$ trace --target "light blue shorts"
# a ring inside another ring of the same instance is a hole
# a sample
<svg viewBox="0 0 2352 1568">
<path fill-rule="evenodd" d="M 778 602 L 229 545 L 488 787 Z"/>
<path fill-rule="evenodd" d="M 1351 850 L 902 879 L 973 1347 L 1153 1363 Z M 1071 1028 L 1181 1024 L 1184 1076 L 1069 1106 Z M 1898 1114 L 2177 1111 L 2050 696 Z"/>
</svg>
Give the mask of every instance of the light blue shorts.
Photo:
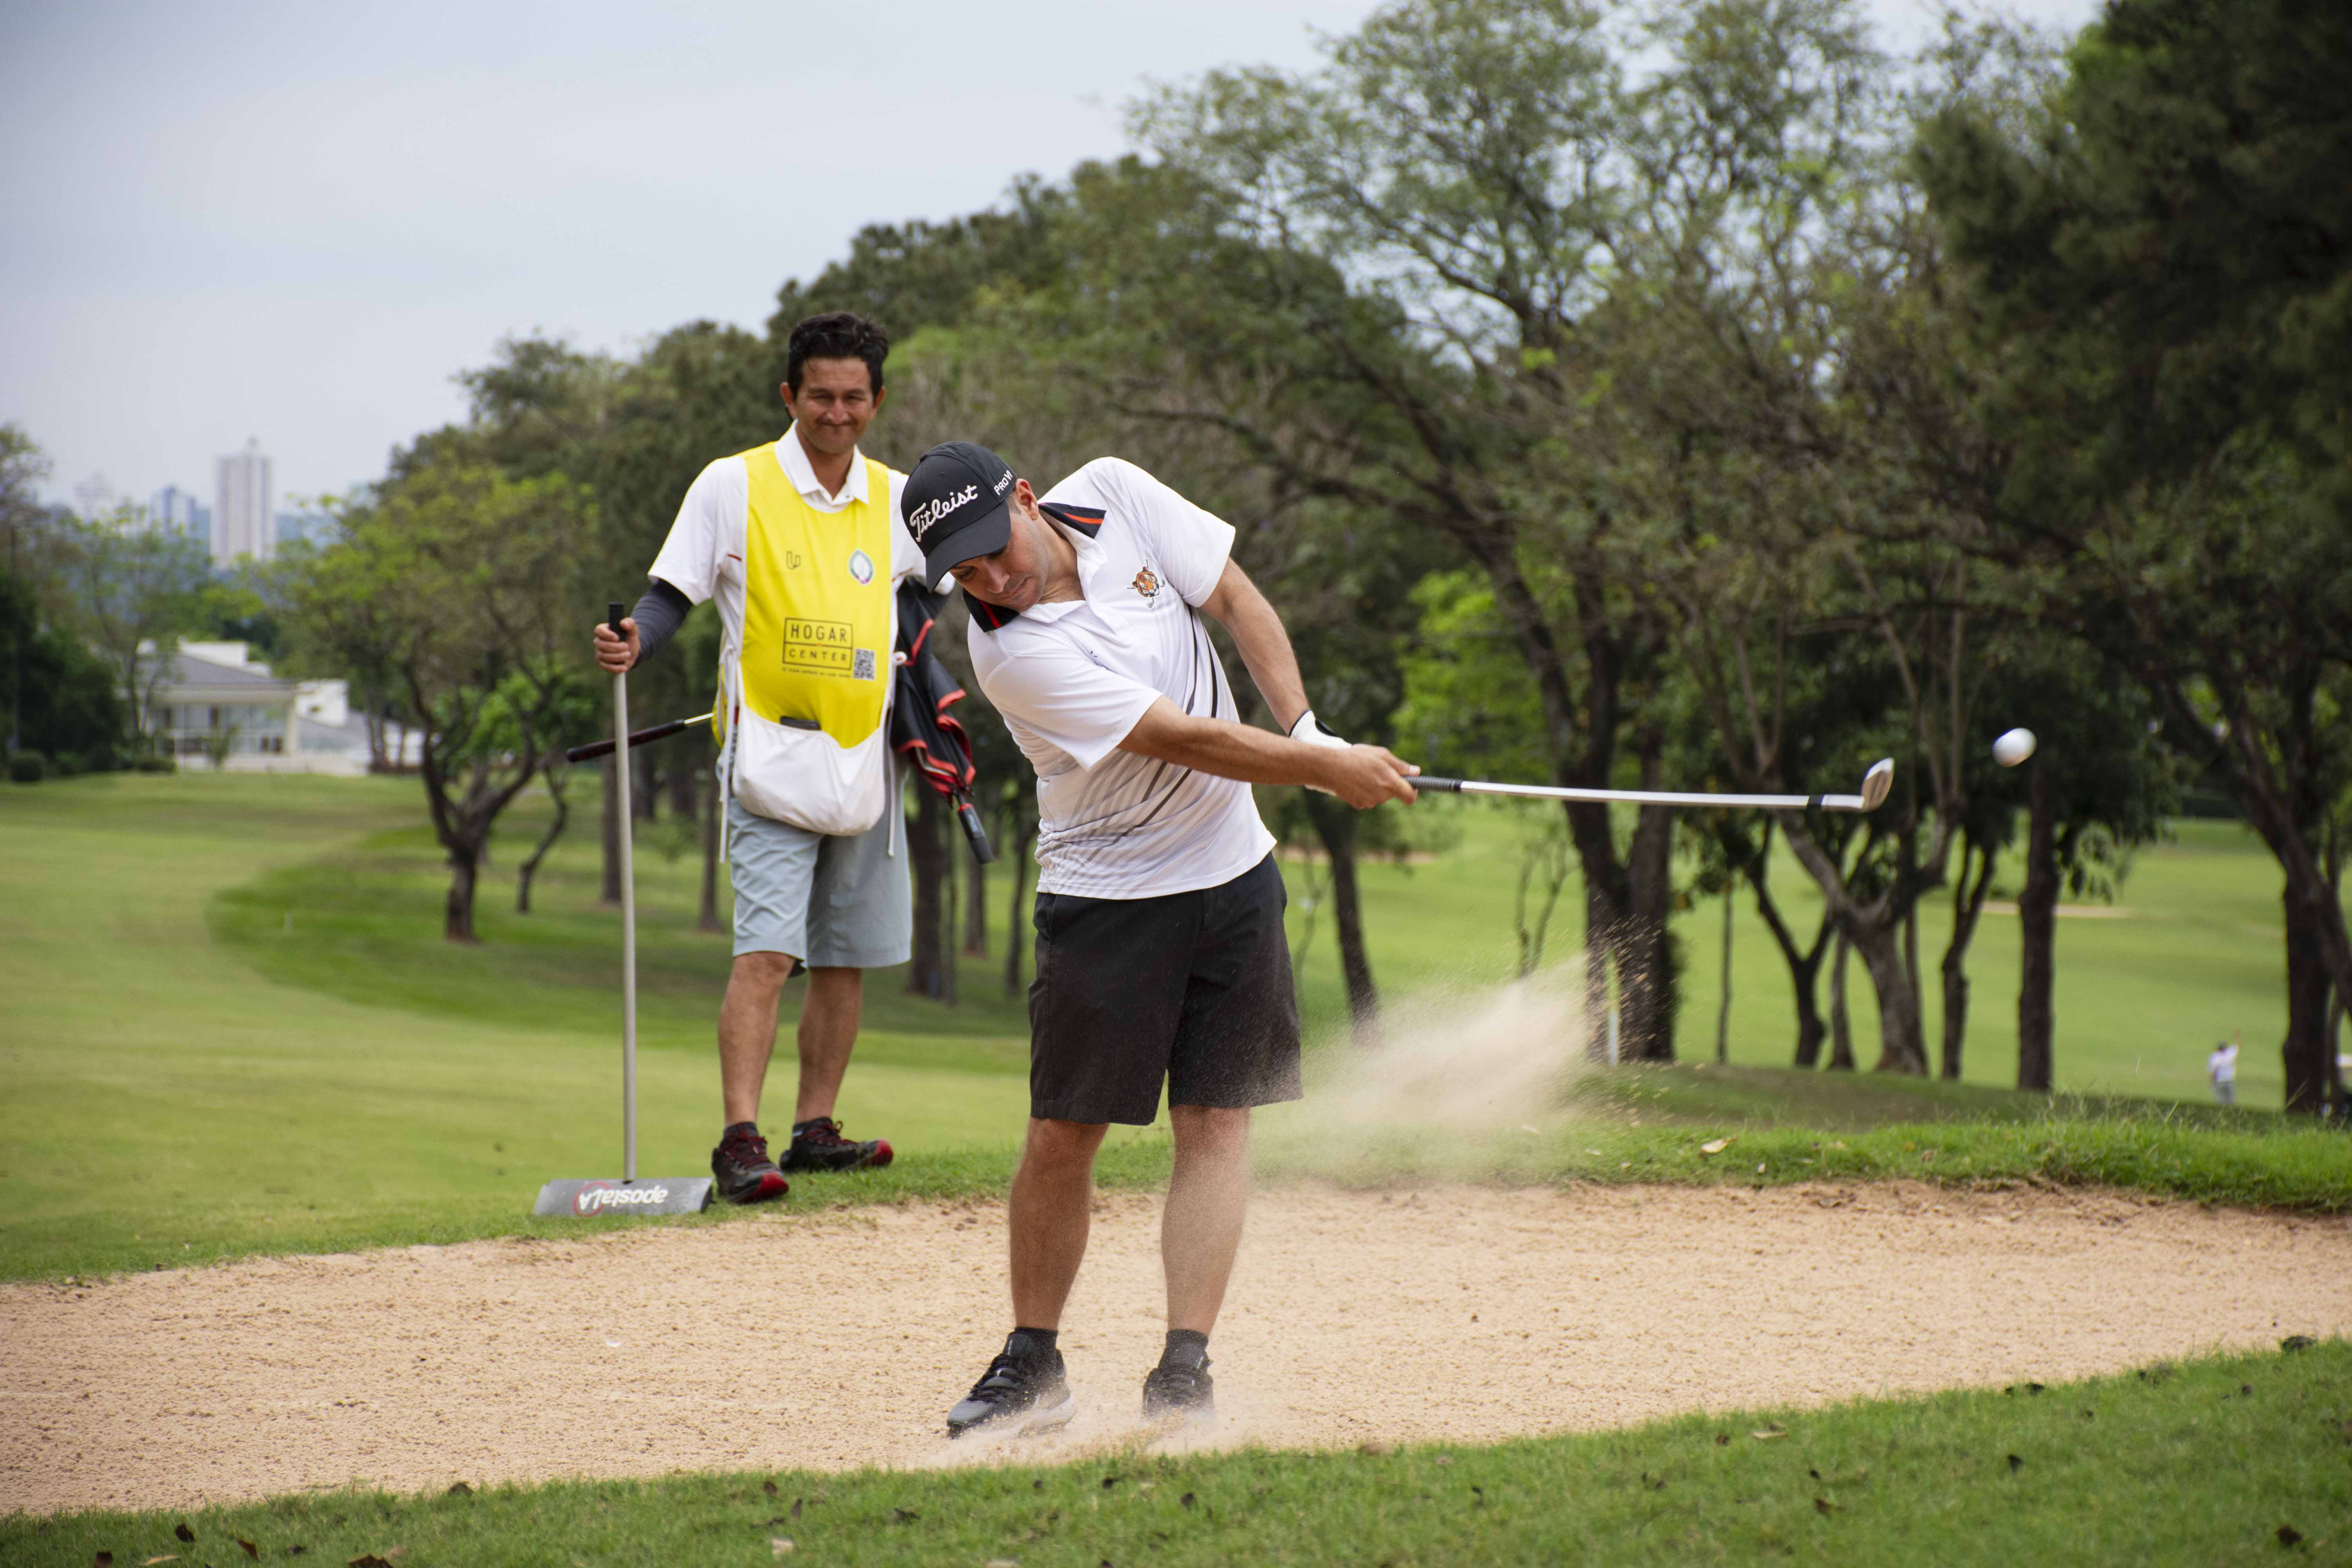
<svg viewBox="0 0 2352 1568">
<path fill-rule="evenodd" d="M 898 835 L 897 854 L 891 856 L 893 811 L 887 809 L 874 827 L 857 836 L 824 836 L 753 814 L 730 796 L 728 805 L 730 875 L 734 893 L 734 953 L 762 952 L 786 953 L 812 967 L 879 968 L 902 963 L 910 958 L 912 918 L 905 835 Z"/>
</svg>

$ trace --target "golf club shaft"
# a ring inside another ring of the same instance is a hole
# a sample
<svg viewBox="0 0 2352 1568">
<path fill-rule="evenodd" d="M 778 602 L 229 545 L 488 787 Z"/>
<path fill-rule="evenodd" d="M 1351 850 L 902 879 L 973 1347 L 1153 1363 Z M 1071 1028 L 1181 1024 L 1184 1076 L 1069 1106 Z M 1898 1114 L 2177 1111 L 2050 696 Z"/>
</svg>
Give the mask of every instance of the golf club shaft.
<svg viewBox="0 0 2352 1568">
<path fill-rule="evenodd" d="M 623 925 L 623 1091 L 624 1181 L 634 1182 L 636 1176 L 636 1019 L 633 857 L 633 806 L 629 748 L 630 742 L 625 670 L 614 676 L 614 738 L 611 748 L 615 752 L 618 801 L 618 847 Z M 625 606 L 616 602 L 608 605 L 611 630 L 618 637 Z"/>
<path fill-rule="evenodd" d="M 631 733 L 625 738 L 629 746 L 636 746 L 665 739 L 699 724 L 707 723 L 714 717 L 711 712 L 691 718 L 673 721 Z M 565 753 L 566 763 L 577 763 L 601 757 L 614 751 L 618 742 L 614 740 L 601 740 L 569 749 Z"/>
<path fill-rule="evenodd" d="M 1753 795 L 1606 790 L 1530 785 L 1421 776 L 1410 780 L 1416 791 L 1433 791 L 1573 801 L 1718 808 L 1814 809 L 1852 812 L 1868 811 L 1872 805 L 1860 795 Z"/>
</svg>

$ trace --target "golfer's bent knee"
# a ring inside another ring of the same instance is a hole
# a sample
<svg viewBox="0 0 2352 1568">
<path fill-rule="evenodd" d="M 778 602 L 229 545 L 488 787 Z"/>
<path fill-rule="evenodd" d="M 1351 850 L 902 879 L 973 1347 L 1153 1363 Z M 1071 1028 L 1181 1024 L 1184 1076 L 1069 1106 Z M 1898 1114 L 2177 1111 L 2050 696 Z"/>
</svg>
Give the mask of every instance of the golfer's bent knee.
<svg viewBox="0 0 2352 1568">
<path fill-rule="evenodd" d="M 1030 1159 L 1045 1163 L 1089 1162 L 1108 1131 L 1108 1124 L 1077 1122 L 1033 1118 L 1030 1123 L 1026 1152 Z"/>
</svg>

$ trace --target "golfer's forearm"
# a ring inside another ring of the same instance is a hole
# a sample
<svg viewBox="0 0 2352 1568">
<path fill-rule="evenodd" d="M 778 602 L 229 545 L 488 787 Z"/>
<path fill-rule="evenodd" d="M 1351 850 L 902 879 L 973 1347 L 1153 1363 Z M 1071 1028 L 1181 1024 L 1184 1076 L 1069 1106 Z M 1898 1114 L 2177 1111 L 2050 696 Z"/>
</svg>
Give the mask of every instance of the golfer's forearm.
<svg viewBox="0 0 2352 1568">
<path fill-rule="evenodd" d="M 1163 697 L 1146 712 L 1118 749 L 1255 785 L 1325 784 L 1335 768 L 1333 750 L 1297 742 L 1239 721 L 1184 715 Z"/>
<path fill-rule="evenodd" d="M 1227 628 L 1254 681 L 1279 726 L 1286 732 L 1308 708 L 1302 678 L 1293 649 L 1277 613 L 1238 566 L 1228 561 L 1217 587 L 1200 608 Z"/>
</svg>

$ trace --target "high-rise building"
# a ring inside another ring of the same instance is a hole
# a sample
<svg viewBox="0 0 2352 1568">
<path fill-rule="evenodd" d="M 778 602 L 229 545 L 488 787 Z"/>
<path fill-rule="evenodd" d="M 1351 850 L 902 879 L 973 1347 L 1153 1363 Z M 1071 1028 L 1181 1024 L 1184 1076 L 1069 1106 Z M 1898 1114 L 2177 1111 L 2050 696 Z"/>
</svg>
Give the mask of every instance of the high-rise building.
<svg viewBox="0 0 2352 1568">
<path fill-rule="evenodd" d="M 218 459 L 216 501 L 211 543 L 215 564 L 226 567 L 246 557 L 268 562 L 276 553 L 275 500 L 272 460 L 260 450 L 257 438 L 250 438 L 245 450 Z"/>
<path fill-rule="evenodd" d="M 151 497 L 147 514 L 151 526 L 184 534 L 209 547 L 213 511 L 190 491 L 168 483 Z"/>
</svg>

